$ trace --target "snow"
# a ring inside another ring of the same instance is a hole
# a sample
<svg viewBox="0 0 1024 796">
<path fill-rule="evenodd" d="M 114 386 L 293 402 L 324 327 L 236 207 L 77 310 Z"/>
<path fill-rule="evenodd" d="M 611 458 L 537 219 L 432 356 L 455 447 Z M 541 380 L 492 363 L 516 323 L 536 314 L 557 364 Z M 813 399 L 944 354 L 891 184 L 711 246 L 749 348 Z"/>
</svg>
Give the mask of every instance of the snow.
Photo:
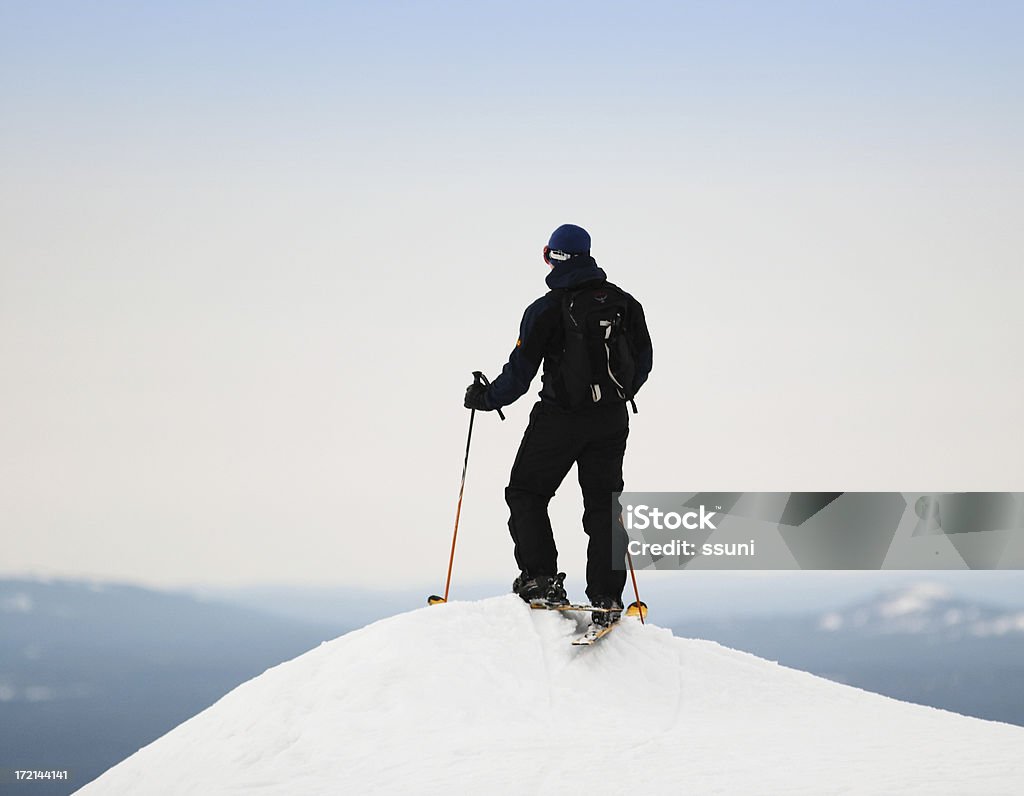
<svg viewBox="0 0 1024 796">
<path fill-rule="evenodd" d="M 30 685 L 20 688 L 6 681 L 0 683 L 0 702 L 16 702 L 20 701 L 37 703 L 51 701 L 57 698 L 57 692 L 53 687 L 42 685 Z"/>
<path fill-rule="evenodd" d="M 947 587 L 937 583 L 921 582 L 903 591 L 896 597 L 880 607 L 881 615 L 887 617 L 895 617 L 913 613 L 922 613 L 932 609 L 935 603 L 950 599 L 951 595 Z"/>
<path fill-rule="evenodd" d="M 833 632 L 842 629 L 844 624 L 844 620 L 841 614 L 834 612 L 830 612 L 821 617 L 819 624 L 819 629 L 828 632 Z"/>
<path fill-rule="evenodd" d="M 24 592 L 19 592 L 7 595 L 0 599 L 0 612 L 5 613 L 29 613 L 33 611 L 34 605 L 31 595 Z"/>
<path fill-rule="evenodd" d="M 834 683 L 705 641 L 675 638 L 669 631 L 631 619 L 594 647 L 573 648 L 568 642 L 579 626 L 571 616 L 530 610 L 514 596 L 428 607 L 381 621 L 327 643 L 236 688 L 217 703 L 127 759 L 79 792 L 85 794 L 375 794 L 432 794 L 777 793 L 1018 794 L 1024 792 L 1024 729 L 900 702 Z"/>
<path fill-rule="evenodd" d="M 970 628 L 973 634 L 979 636 L 1002 636 L 1012 633 L 1024 633 L 1024 612 L 1000 617 L 990 621 L 976 623 Z"/>
</svg>

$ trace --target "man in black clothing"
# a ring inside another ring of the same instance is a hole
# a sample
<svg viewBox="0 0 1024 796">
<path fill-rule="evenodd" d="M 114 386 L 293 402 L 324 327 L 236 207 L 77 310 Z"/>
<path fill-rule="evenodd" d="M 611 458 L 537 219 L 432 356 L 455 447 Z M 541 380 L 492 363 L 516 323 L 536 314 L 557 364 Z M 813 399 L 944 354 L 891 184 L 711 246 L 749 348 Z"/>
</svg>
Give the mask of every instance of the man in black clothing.
<svg viewBox="0 0 1024 796">
<path fill-rule="evenodd" d="M 542 389 L 519 448 L 504 495 L 510 510 L 509 526 L 520 571 L 512 589 L 528 602 L 565 603 L 564 573 L 557 573 L 557 551 L 548 514 L 548 503 L 575 461 L 584 502 L 583 527 L 588 536 L 587 595 L 593 605 L 621 611 L 626 574 L 624 566 L 625 532 L 613 511 L 612 494 L 623 490 L 622 466 L 629 426 L 627 404 L 646 381 L 652 366 L 652 346 L 641 305 L 631 296 L 607 281 L 605 273 L 590 255 L 591 239 L 584 229 L 567 223 L 554 231 L 543 254 L 551 269 L 545 281 L 552 290 L 525 309 L 518 341 L 500 375 L 488 387 L 476 382 L 466 389 L 465 407 L 487 411 L 504 407 L 524 395 L 543 361 Z M 613 621 L 619 614 L 594 612 L 595 622 Z"/>
</svg>

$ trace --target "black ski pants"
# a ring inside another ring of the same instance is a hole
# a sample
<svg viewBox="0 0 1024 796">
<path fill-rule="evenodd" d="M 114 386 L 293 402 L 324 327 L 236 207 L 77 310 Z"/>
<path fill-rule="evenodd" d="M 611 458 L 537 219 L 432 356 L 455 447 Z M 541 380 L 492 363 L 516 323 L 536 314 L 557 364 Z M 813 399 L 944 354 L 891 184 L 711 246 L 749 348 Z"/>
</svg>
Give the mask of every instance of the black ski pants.
<svg viewBox="0 0 1024 796">
<path fill-rule="evenodd" d="M 557 574 L 557 550 L 548 513 L 549 503 L 575 461 L 584 502 L 583 529 L 588 536 L 587 595 L 591 601 L 608 596 L 621 600 L 626 578 L 624 563 L 626 535 L 618 518 L 619 506 L 613 511 L 613 493 L 623 490 L 622 466 L 628 433 L 628 412 L 625 404 L 611 404 L 570 412 L 540 401 L 533 408 L 512 469 L 505 495 L 510 511 L 509 527 L 515 548 L 515 557 L 521 571 L 529 576 Z"/>
</svg>

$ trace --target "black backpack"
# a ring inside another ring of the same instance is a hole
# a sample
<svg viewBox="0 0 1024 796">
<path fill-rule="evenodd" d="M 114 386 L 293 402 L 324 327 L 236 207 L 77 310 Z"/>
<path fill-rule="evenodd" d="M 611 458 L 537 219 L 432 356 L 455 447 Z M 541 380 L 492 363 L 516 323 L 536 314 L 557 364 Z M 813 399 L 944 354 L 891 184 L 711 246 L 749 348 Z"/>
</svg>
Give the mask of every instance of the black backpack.
<svg viewBox="0 0 1024 796">
<path fill-rule="evenodd" d="M 608 281 L 564 292 L 562 298 L 562 323 L 564 331 L 564 344 L 556 385 L 556 393 L 560 393 L 566 408 L 574 409 L 586 406 L 628 401 L 636 413 L 633 392 L 636 369 L 629 332 L 629 296 Z"/>
</svg>

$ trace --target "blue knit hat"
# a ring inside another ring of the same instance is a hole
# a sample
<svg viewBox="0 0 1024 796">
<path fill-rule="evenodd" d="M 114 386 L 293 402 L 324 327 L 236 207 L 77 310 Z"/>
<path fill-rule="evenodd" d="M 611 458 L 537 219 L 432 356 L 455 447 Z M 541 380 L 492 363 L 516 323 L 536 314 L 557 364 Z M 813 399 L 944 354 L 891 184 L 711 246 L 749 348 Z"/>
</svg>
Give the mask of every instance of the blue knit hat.
<svg viewBox="0 0 1024 796">
<path fill-rule="evenodd" d="M 554 231 L 549 239 L 548 246 L 551 250 L 563 252 L 570 254 L 590 254 L 591 240 L 589 233 L 581 227 L 571 224 L 563 224 Z"/>
</svg>

